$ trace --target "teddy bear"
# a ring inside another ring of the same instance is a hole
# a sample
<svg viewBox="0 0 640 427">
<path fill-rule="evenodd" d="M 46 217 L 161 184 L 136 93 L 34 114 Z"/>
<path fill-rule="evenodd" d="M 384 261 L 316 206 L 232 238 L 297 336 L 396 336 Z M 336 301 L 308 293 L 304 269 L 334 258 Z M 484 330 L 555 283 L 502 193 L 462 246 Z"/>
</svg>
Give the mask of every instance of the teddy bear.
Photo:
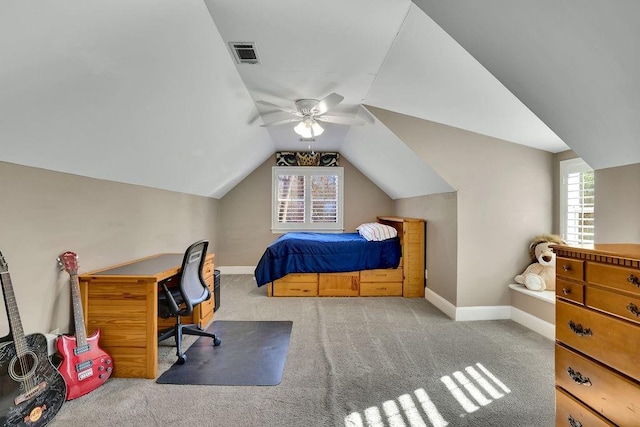
<svg viewBox="0 0 640 427">
<path fill-rule="evenodd" d="M 551 246 L 565 243 L 559 236 L 551 234 L 544 234 L 534 237 L 529 246 L 529 252 L 532 262 L 522 274 L 515 276 L 515 281 L 526 286 L 530 290 L 534 291 L 555 290 L 555 264 L 556 258 L 555 253 L 551 250 Z"/>
</svg>

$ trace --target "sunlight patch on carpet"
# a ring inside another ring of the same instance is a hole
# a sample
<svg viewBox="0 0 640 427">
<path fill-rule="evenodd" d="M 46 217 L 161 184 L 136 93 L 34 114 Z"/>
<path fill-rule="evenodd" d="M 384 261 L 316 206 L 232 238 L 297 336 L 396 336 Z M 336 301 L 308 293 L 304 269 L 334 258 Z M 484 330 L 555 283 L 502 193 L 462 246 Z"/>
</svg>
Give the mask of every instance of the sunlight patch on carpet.
<svg viewBox="0 0 640 427">
<path fill-rule="evenodd" d="M 449 425 L 423 387 L 410 394 L 399 395 L 396 399 L 383 402 L 380 407 L 372 406 L 360 412 L 354 412 L 346 416 L 344 420 L 345 427 L 382 427 L 386 426 L 395 427 L 425 427 L 429 425 L 436 427 L 444 427 Z M 475 366 L 468 366 L 464 370 L 456 371 L 449 375 L 445 375 L 440 378 L 441 382 L 466 412 L 471 413 L 476 411 L 511 392 L 509 388 L 485 367 L 480 363 L 476 363 Z M 433 392 L 441 396 L 441 389 Z"/>
</svg>

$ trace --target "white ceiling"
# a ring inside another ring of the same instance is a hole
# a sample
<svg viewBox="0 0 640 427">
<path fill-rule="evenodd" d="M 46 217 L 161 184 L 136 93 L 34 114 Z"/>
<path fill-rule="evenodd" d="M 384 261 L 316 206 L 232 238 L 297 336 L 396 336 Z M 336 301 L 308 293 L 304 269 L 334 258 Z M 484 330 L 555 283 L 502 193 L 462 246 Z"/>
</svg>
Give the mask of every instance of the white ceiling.
<svg viewBox="0 0 640 427">
<path fill-rule="evenodd" d="M 572 148 L 586 159 L 606 166 L 640 162 L 639 145 L 635 143 L 638 107 L 638 49 L 625 36 L 638 36 L 632 16 L 639 16 L 635 2 L 621 2 L 622 21 L 614 21 L 616 7 L 589 2 L 593 13 L 569 8 L 553 7 L 550 1 L 514 5 L 509 0 L 441 2 L 394 0 L 307 1 L 217 0 L 61 0 L 54 2 L 0 0 L 0 160 L 103 179 L 220 198 L 277 150 L 308 149 L 292 130 L 293 124 L 264 128 L 259 124 L 288 116 L 255 104 L 258 99 L 289 107 L 299 98 L 321 98 L 335 91 L 346 98 L 330 113 L 364 117 L 370 121 L 362 127 L 322 124 L 327 130 L 311 145 L 315 151 L 339 151 L 393 199 L 453 190 L 360 105 L 371 105 L 553 152 Z M 227 42 L 255 42 L 262 64 L 235 64 Z M 603 148 L 606 133 L 606 143 L 623 141 L 615 157 Z M 600 95 L 603 106 L 583 105 Z M 605 24 L 593 20 L 596 15 L 605 13 Z M 604 84 L 599 73 L 614 72 Z M 587 42 L 578 38 L 583 32 L 591 35 Z M 577 31 L 566 40 L 566 28 Z M 598 66 L 598 54 L 609 63 Z M 576 71 L 576 64 L 594 67 Z M 530 23 L 522 14 L 534 16 Z M 544 31 L 535 29 L 544 22 Z"/>
</svg>

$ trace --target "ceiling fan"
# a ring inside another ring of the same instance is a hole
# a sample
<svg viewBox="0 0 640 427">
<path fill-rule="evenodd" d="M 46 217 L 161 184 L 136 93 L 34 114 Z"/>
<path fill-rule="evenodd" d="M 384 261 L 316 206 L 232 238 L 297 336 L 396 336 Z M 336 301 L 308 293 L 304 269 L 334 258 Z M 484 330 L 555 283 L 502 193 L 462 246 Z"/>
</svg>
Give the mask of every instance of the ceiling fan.
<svg viewBox="0 0 640 427">
<path fill-rule="evenodd" d="M 290 123 L 299 122 L 293 130 L 302 137 L 308 139 L 318 136 L 325 131 L 318 122 L 334 123 L 346 125 L 362 125 L 366 122 L 358 118 L 332 115 L 326 115 L 325 113 L 340 103 L 345 98 L 337 93 L 332 93 L 321 100 L 311 99 L 300 99 L 295 101 L 295 110 L 264 101 L 256 101 L 256 103 L 265 106 L 275 108 L 293 115 L 294 117 L 267 123 L 260 125 L 263 127 L 279 125 Z"/>
</svg>

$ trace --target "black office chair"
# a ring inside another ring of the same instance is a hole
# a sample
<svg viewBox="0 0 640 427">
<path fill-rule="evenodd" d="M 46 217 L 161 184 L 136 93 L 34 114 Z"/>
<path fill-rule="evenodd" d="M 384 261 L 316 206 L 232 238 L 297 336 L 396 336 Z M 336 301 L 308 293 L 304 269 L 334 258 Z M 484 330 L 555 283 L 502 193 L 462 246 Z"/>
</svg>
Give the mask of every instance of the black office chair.
<svg viewBox="0 0 640 427">
<path fill-rule="evenodd" d="M 185 364 L 187 357 L 182 351 L 182 334 L 204 336 L 212 338 L 214 347 L 220 345 L 221 341 L 215 334 L 205 332 L 197 324 L 181 324 L 181 316 L 186 316 L 191 314 L 196 306 L 211 297 L 211 293 L 202 275 L 202 271 L 208 246 L 208 241 L 202 240 L 191 244 L 185 252 L 178 286 L 169 287 L 166 282 L 160 282 L 161 288 L 158 294 L 158 315 L 163 318 L 176 317 L 176 326 L 159 331 L 158 336 L 158 343 L 170 337 L 175 337 L 177 350 L 178 364 Z"/>
</svg>

